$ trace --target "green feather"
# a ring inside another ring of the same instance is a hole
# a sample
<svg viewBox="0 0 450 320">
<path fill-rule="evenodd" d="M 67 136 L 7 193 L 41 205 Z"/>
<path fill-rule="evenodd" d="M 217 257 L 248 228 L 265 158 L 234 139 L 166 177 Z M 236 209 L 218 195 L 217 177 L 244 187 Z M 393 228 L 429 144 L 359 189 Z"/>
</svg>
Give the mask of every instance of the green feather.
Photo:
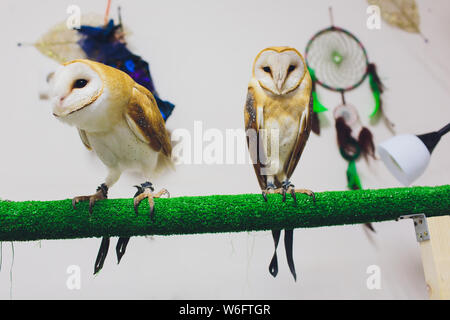
<svg viewBox="0 0 450 320">
<path fill-rule="evenodd" d="M 347 170 L 347 174 L 348 188 L 351 190 L 362 189 L 362 188 L 359 176 L 357 172 L 356 166 L 354 160 L 350 161 L 349 162 L 348 168 Z"/>
<path fill-rule="evenodd" d="M 380 109 L 381 104 L 380 95 L 380 89 L 374 79 L 374 78 L 372 74 L 369 74 L 369 80 L 372 91 L 374 97 L 375 103 L 375 107 L 373 111 L 370 115 L 370 117 L 375 117 L 379 111 Z"/>
<path fill-rule="evenodd" d="M 319 113 L 327 111 L 328 110 L 323 104 L 322 105 L 318 99 L 316 91 L 314 91 L 312 92 L 313 98 L 313 111 L 317 113 Z"/>
<path fill-rule="evenodd" d="M 312 91 L 313 101 L 313 111 L 317 113 L 319 113 L 327 111 L 328 109 L 319 101 L 316 90 L 314 90 Z M 308 68 L 312 81 L 316 83 L 317 79 L 315 75 L 315 71 L 313 69 L 309 68 Z"/>
<path fill-rule="evenodd" d="M 316 82 L 317 80 L 317 78 L 316 78 L 314 69 L 308 67 L 308 70 L 310 74 L 312 81 Z"/>
</svg>

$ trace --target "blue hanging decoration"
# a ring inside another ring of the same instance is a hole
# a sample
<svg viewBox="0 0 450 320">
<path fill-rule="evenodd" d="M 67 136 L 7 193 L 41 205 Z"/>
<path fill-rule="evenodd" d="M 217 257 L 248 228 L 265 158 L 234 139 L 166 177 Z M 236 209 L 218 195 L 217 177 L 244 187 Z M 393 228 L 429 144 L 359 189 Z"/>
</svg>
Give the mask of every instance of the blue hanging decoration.
<svg viewBox="0 0 450 320">
<path fill-rule="evenodd" d="M 106 25 L 97 27 L 83 25 L 77 30 L 81 37 L 78 43 L 88 58 L 116 68 L 130 75 L 135 81 L 149 90 L 154 96 L 164 121 L 170 116 L 175 106 L 170 102 L 161 99 L 155 89 L 153 81 L 150 73 L 149 64 L 139 56 L 134 54 L 127 48 L 124 36 L 123 28 L 121 21 L 117 26 L 111 18 Z"/>
</svg>

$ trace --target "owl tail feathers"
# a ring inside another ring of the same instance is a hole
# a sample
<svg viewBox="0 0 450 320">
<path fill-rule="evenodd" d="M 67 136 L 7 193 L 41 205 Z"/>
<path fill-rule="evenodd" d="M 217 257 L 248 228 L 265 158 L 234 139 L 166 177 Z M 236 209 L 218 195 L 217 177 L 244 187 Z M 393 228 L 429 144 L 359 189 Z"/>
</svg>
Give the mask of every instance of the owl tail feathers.
<svg viewBox="0 0 450 320">
<path fill-rule="evenodd" d="M 159 109 L 164 120 L 165 121 L 168 119 L 172 112 L 175 107 L 175 105 L 168 101 L 163 100 L 158 97 L 159 96 L 154 96 L 157 103 Z"/>
</svg>

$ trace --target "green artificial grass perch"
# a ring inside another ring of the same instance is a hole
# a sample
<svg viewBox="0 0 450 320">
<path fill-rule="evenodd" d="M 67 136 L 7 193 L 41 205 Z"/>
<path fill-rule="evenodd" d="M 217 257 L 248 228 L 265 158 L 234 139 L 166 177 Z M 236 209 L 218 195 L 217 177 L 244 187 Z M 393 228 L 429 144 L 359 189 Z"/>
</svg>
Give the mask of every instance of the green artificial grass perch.
<svg viewBox="0 0 450 320">
<path fill-rule="evenodd" d="M 110 199 L 97 202 L 90 217 L 87 203 L 79 203 L 76 209 L 72 208 L 71 200 L 49 201 L 26 201 L 22 202 L 0 201 L 0 241 L 25 241 L 47 239 L 66 239 L 107 236 L 132 236 L 235 232 L 302 228 L 364 223 L 394 220 L 403 215 L 424 213 L 427 217 L 448 215 L 450 206 L 450 185 L 433 187 L 419 187 L 370 190 L 336 191 L 316 193 L 316 203 L 307 195 L 297 194 L 297 205 L 289 195 L 283 204 L 281 195 L 275 194 L 268 195 L 268 203 L 264 202 L 262 194 L 220 195 L 155 199 L 155 221 L 150 221 L 148 213 L 148 202 L 142 202 L 138 218 L 134 212 L 132 199 Z"/>
</svg>

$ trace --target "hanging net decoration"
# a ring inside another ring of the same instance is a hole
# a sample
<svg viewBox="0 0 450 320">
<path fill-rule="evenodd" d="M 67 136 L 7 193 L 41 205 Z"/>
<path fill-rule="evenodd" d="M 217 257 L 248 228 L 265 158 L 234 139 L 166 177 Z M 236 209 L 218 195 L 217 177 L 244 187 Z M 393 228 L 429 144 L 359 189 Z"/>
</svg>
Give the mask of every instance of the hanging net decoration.
<svg viewBox="0 0 450 320">
<path fill-rule="evenodd" d="M 346 102 L 345 93 L 358 87 L 368 78 L 374 99 L 374 106 L 370 115 L 370 119 L 378 119 L 382 114 L 382 104 L 381 95 L 383 91 L 383 86 L 377 74 L 375 64 L 369 62 L 368 56 L 365 48 L 355 35 L 344 29 L 337 27 L 333 25 L 319 31 L 308 42 L 305 52 L 305 60 L 313 81 L 312 93 L 313 99 L 313 123 L 312 128 L 315 133 L 320 135 L 320 124 L 318 114 L 329 110 L 320 102 L 316 88 L 317 84 L 327 89 L 340 93 L 342 103 L 334 109 L 333 114 L 336 129 L 337 141 L 341 156 L 349 163 L 346 174 L 348 188 L 352 190 L 363 189 L 356 167 L 356 162 L 361 154 L 366 160 L 370 157 L 375 159 L 375 151 L 372 134 L 368 128 L 363 126 L 360 121 L 357 109 Z M 386 124 L 392 131 L 392 125 L 383 115 Z M 371 224 L 366 225 L 373 230 Z M 330 7 L 330 16 L 332 20 L 331 8 Z"/>
<path fill-rule="evenodd" d="M 305 57 L 310 71 L 312 70 L 315 77 L 315 81 L 324 87 L 336 91 L 347 91 L 357 87 L 363 82 L 367 75 L 369 63 L 365 49 L 355 36 L 343 29 L 332 26 L 319 32 L 310 40 L 306 50 Z"/>
<path fill-rule="evenodd" d="M 320 126 L 317 114 L 328 110 L 320 101 L 317 95 L 316 88 L 316 83 L 327 89 L 340 92 L 342 97 L 342 103 L 345 105 L 344 93 L 360 86 L 368 76 L 374 100 L 374 106 L 370 116 L 371 120 L 376 120 L 382 117 L 389 130 L 394 133 L 393 125 L 385 116 L 382 111 L 382 102 L 381 98 L 384 88 L 378 75 L 375 64 L 369 62 L 368 56 L 365 48 L 356 36 L 341 27 L 332 26 L 319 31 L 309 40 L 305 52 L 305 59 L 313 81 L 313 93 L 312 91 L 314 106 L 313 131 L 318 134 L 320 133 Z"/>
</svg>

